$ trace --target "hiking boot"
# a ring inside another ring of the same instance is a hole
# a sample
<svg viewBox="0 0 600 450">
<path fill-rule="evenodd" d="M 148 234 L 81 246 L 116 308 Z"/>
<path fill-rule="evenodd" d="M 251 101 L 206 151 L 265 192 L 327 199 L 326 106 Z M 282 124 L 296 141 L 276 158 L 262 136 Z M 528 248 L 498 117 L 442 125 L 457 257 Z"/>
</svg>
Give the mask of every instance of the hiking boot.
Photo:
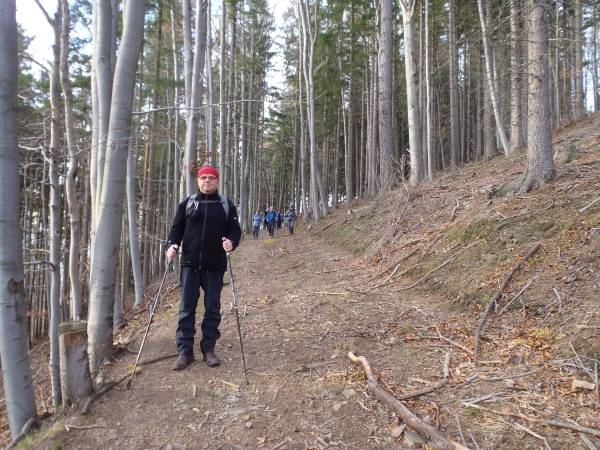
<svg viewBox="0 0 600 450">
<path fill-rule="evenodd" d="M 221 363 L 220 361 L 214 352 L 205 352 L 207 353 L 203 353 L 203 361 L 205 361 L 206 365 L 210 367 L 215 367 L 220 365 Z"/>
<path fill-rule="evenodd" d="M 173 366 L 173 370 L 177 371 L 182 370 L 189 366 L 195 359 L 193 354 L 180 354 L 175 363 Z"/>
</svg>

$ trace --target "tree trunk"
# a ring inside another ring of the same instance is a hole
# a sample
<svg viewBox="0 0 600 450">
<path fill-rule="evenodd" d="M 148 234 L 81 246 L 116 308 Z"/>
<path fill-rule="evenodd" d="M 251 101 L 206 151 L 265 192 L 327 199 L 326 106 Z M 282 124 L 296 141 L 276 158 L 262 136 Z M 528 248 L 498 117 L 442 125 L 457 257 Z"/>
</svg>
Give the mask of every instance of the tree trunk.
<svg viewBox="0 0 600 450">
<path fill-rule="evenodd" d="M 2 365 L 3 387 L 11 436 L 17 436 L 27 421 L 37 416 L 28 350 L 26 310 L 24 293 L 23 238 L 19 220 L 20 216 L 20 168 L 21 154 L 18 147 L 16 122 L 18 61 L 16 11 L 14 0 L 0 2 L 0 78 L 2 82 L 0 86 L 0 189 L 2 196 L 0 203 L 0 290 L 0 358 Z"/>
<path fill-rule="evenodd" d="M 135 168 L 135 148 L 134 144 L 135 140 L 132 139 L 128 147 L 127 166 L 127 185 L 126 189 L 127 195 L 127 200 L 129 241 L 129 245 L 132 269 L 134 278 L 135 296 L 134 306 L 138 307 L 142 305 L 143 297 L 143 282 L 140 251 L 140 245 L 137 228 L 137 214 L 136 207 L 137 201 L 135 192 L 136 180 L 137 178 Z"/>
<path fill-rule="evenodd" d="M 206 44 L 206 0 L 196 0 L 196 36 L 194 48 L 193 67 L 192 73 L 190 106 L 187 112 L 185 153 L 184 160 L 186 186 L 185 191 L 187 197 L 197 192 L 196 176 L 191 169 L 196 157 L 197 135 L 200 103 L 202 86 L 201 77 L 204 67 Z"/>
<path fill-rule="evenodd" d="M 325 213 L 326 207 L 324 198 L 323 201 L 323 211 L 321 211 L 321 193 L 322 189 L 318 164 L 318 146 L 316 137 L 314 79 L 314 52 L 317 36 L 317 23 L 318 1 L 314 6 L 314 23 L 311 23 L 308 0 L 299 0 L 298 5 L 300 12 L 302 40 L 303 42 L 302 49 L 303 73 L 306 86 L 307 100 L 307 121 L 309 134 L 310 154 L 310 163 L 311 175 L 310 184 L 313 214 L 314 221 L 320 220 L 321 212 Z"/>
<path fill-rule="evenodd" d="M 428 165 L 427 163 L 427 177 L 429 181 L 433 181 L 434 166 L 435 162 L 434 157 L 434 153 L 432 113 L 432 103 L 430 68 L 430 50 L 429 37 L 430 33 L 429 28 L 429 0 L 424 0 L 425 6 L 424 28 L 425 40 L 425 71 L 426 93 L 426 148 Z"/>
<path fill-rule="evenodd" d="M 456 37 L 456 8 L 457 10 L 456 0 L 449 0 L 448 6 L 449 50 L 449 77 L 450 123 L 450 162 L 453 169 L 457 167 L 460 161 L 460 131 L 459 127 L 460 121 L 460 115 L 458 97 L 459 88 L 458 79 L 458 59 Z"/>
<path fill-rule="evenodd" d="M 207 108 L 206 112 L 207 116 L 205 123 L 206 127 L 207 151 L 207 160 L 209 164 L 214 165 L 215 149 L 214 126 L 214 108 L 213 104 L 214 98 L 214 90 L 212 69 L 212 29 L 211 22 L 212 18 L 211 13 L 211 1 L 207 0 L 207 12 L 206 16 L 207 42 L 205 69 L 206 74 L 207 92 Z"/>
<path fill-rule="evenodd" d="M 219 120 L 219 139 L 220 155 L 219 160 L 220 180 L 220 192 L 224 193 L 225 187 L 225 177 L 227 153 L 226 137 L 227 135 L 227 91 L 226 84 L 227 62 L 226 64 L 227 54 L 226 38 L 227 34 L 227 0 L 222 0 L 221 9 L 220 49 L 219 80 L 220 111 Z"/>
<path fill-rule="evenodd" d="M 510 148 L 506 134 L 504 130 L 502 119 L 500 112 L 499 105 L 494 77 L 492 52 L 488 34 L 488 27 L 490 12 L 488 7 L 484 13 L 482 0 L 477 0 L 482 33 L 482 37 L 486 68 L 486 75 L 488 83 L 488 90 L 492 106 L 497 128 L 499 134 L 502 147 L 505 155 L 509 153 Z"/>
<path fill-rule="evenodd" d="M 574 39 L 573 44 L 575 48 L 575 119 L 578 120 L 584 117 L 585 113 L 584 98 L 583 62 L 583 45 L 582 22 L 582 4 L 581 0 L 574 0 L 574 27 L 573 31 L 574 35 Z"/>
<path fill-rule="evenodd" d="M 136 71 L 142 44 L 145 6 L 144 0 L 128 0 L 125 5 L 123 34 L 115 72 L 107 150 L 106 171 L 98 214 L 98 224 L 92 250 L 90 301 L 88 323 L 90 369 L 93 375 L 97 372 L 101 363 L 110 352 L 112 348 L 113 305 L 115 289 L 116 259 L 119 249 L 119 240 L 121 232 L 121 217 L 123 210 L 123 199 L 125 190 L 126 164 L 130 134 L 131 117 Z"/>
<path fill-rule="evenodd" d="M 180 194 L 181 162 L 179 139 L 179 130 L 180 114 L 178 110 L 174 110 L 174 133 L 173 137 L 174 149 L 173 180 L 173 193 L 171 203 L 169 216 L 174 217 L 179 201 L 182 200 Z M 178 44 L 176 34 L 177 22 L 175 8 L 176 4 L 176 0 L 172 0 L 173 4 L 171 8 L 171 34 L 172 44 L 173 66 L 173 79 L 179 81 L 180 74 L 178 52 L 177 53 Z M 177 108 L 180 104 L 180 93 L 178 83 L 175 83 L 174 90 L 174 98 L 173 103 Z"/>
<path fill-rule="evenodd" d="M 511 52 L 511 151 L 521 148 L 524 144 L 524 140 L 522 122 L 522 98 L 521 87 L 522 83 L 521 79 L 520 30 L 520 0 L 511 0 L 510 6 Z"/>
<path fill-rule="evenodd" d="M 93 213 L 98 211 L 99 204 L 102 188 L 109 123 L 113 77 L 111 51 L 114 45 L 111 41 L 113 36 L 112 11 L 111 2 L 104 0 L 94 0 L 94 13 L 96 17 L 96 34 L 94 38 L 93 60 L 96 74 L 96 91 L 98 106 L 98 118 L 92 118 L 98 121 L 98 145 L 96 159 L 90 163 L 96 166 L 96 172 L 95 197 L 92 202 L 94 206 Z M 93 220 L 92 224 L 97 224 L 97 220 Z"/>
<path fill-rule="evenodd" d="M 51 24 L 54 32 L 53 61 L 49 87 L 51 110 L 50 145 L 48 158 L 50 189 L 49 216 L 49 259 L 51 263 L 50 306 L 50 324 L 48 332 L 50 343 L 50 358 L 49 362 L 51 379 L 53 404 L 56 409 L 61 405 L 58 329 L 61 318 L 60 307 L 61 269 L 61 194 L 59 166 L 60 156 L 60 107 L 59 85 L 60 71 L 60 10 L 58 10 Z"/>
<path fill-rule="evenodd" d="M 348 113 L 346 133 L 347 139 L 345 149 L 344 167 L 345 177 L 345 186 L 347 201 L 349 204 L 353 201 L 355 196 L 354 185 L 354 173 L 355 137 L 354 122 L 355 98 L 354 91 L 355 81 L 354 68 L 355 50 L 356 46 L 355 43 L 356 39 L 354 31 L 355 13 L 355 5 L 352 1 L 351 10 L 351 18 L 350 29 L 352 30 L 350 38 L 351 42 L 350 59 L 350 70 L 348 86 Z"/>
<path fill-rule="evenodd" d="M 60 64 L 61 74 L 60 78 L 64 97 L 64 107 L 66 135 L 69 154 L 68 170 L 65 179 L 65 187 L 69 211 L 70 238 L 69 247 L 69 274 L 71 290 L 71 317 L 75 320 L 81 320 L 81 292 L 79 268 L 80 224 L 80 207 L 76 189 L 76 182 L 75 178 L 78 170 L 79 160 L 79 154 L 75 137 L 73 114 L 73 97 L 69 72 L 68 56 L 69 49 L 70 12 L 67 0 L 61 0 L 62 20 L 61 31 Z"/>
<path fill-rule="evenodd" d="M 554 176 L 554 166 L 549 101 L 548 31 L 550 8 L 548 0 L 530 0 L 529 15 L 530 26 L 529 35 L 529 60 L 528 64 L 529 72 L 529 117 L 528 134 L 527 169 L 519 188 L 519 192 L 527 192 L 542 186 Z"/>
<path fill-rule="evenodd" d="M 60 362 L 61 380 L 61 389 L 63 401 L 63 405 L 69 406 L 74 403 L 79 404 L 83 403 L 92 393 L 92 381 L 90 375 L 88 363 L 86 321 L 76 321 L 74 322 L 65 322 L 61 324 L 59 332 L 61 364 Z"/>
<path fill-rule="evenodd" d="M 409 136 L 410 158 L 410 176 L 409 180 L 412 185 L 418 185 L 423 179 L 423 164 L 421 132 L 422 125 L 421 120 L 418 94 L 419 84 L 419 77 L 416 52 L 416 29 L 414 21 L 414 15 L 416 0 L 401 0 L 404 30 L 405 60 L 405 72 L 407 99 Z"/>
<path fill-rule="evenodd" d="M 381 191 L 386 192 L 390 190 L 395 184 L 395 175 L 393 169 L 393 161 L 394 123 L 392 111 L 393 99 L 393 76 L 392 53 L 393 21 L 393 0 L 381 0 L 381 11 L 380 20 L 381 20 L 379 40 L 379 67 L 378 71 L 379 79 L 379 145 L 380 168 L 379 175 Z"/>
</svg>

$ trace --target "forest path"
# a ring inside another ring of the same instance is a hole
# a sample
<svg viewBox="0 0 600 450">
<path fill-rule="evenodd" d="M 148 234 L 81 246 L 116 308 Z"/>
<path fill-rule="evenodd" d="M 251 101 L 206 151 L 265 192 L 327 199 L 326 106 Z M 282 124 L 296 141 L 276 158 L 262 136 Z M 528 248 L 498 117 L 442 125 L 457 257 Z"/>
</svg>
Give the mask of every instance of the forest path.
<svg viewBox="0 0 600 450">
<path fill-rule="evenodd" d="M 407 352 L 396 345 L 396 352 L 378 353 L 383 346 L 394 347 L 394 341 L 384 341 L 385 330 L 399 325 L 398 318 L 410 311 L 403 303 L 346 291 L 344 287 L 354 283 L 362 271 L 358 260 L 302 232 L 289 237 L 286 231 L 279 230 L 272 240 L 262 230 L 260 239 L 246 238 L 232 259 L 241 317 L 250 385 L 244 384 L 234 312 L 227 313 L 221 326 L 222 336 L 215 350 L 224 362 L 219 368 L 209 368 L 199 360 L 182 372 L 171 371 L 172 359 L 149 365 L 135 377 L 131 390 L 126 390 L 124 382 L 92 404 L 90 415 L 77 419 L 77 426 L 93 426 L 98 428 L 77 429 L 65 435 L 63 448 L 133 448 L 137 449 L 218 448 L 288 448 L 397 448 L 389 432 L 394 425 L 391 415 L 367 394 L 361 371 L 346 358 L 348 350 L 367 355 L 376 371 L 385 356 L 401 363 Z M 143 360 L 174 352 L 177 303 L 162 306 L 145 346 Z M 109 370 L 108 379 L 117 379 L 131 369 L 135 356 L 127 353 Z M 227 310 L 231 300 L 231 286 L 224 286 L 222 300 Z M 433 376 L 439 375 L 441 361 L 437 357 L 431 369 Z M 418 369 L 418 363 L 406 364 Z M 193 399 L 194 385 L 198 393 Z"/>
</svg>

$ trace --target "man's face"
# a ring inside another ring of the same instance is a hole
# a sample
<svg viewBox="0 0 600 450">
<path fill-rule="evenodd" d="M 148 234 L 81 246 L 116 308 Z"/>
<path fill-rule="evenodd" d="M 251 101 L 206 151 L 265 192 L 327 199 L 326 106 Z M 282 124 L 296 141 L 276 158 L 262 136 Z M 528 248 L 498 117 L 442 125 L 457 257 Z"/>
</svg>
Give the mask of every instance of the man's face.
<svg viewBox="0 0 600 450">
<path fill-rule="evenodd" d="M 216 192 L 218 188 L 218 178 L 212 175 L 202 175 L 196 179 L 197 181 L 200 192 L 204 194 L 211 194 Z"/>
</svg>

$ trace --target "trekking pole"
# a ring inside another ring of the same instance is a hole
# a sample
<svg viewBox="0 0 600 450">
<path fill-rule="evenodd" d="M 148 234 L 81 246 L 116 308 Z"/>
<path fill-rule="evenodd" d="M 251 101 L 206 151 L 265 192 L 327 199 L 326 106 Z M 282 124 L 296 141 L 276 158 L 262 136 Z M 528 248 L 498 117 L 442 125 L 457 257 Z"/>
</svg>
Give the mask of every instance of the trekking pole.
<svg viewBox="0 0 600 450">
<path fill-rule="evenodd" d="M 245 360 L 244 350 L 240 322 L 237 302 L 235 286 L 234 281 L 234 275 L 232 269 L 231 261 L 229 252 L 226 253 L 227 257 L 228 267 L 230 275 L 231 280 L 232 292 L 232 305 L 235 311 L 241 351 L 243 367 L 245 379 L 247 384 L 249 384 Z"/>
<path fill-rule="evenodd" d="M 129 379 L 126 386 L 127 390 L 129 390 L 131 386 L 132 381 L 141 356 L 142 350 L 154 316 L 160 298 L 160 294 L 164 284 L 168 271 L 169 267 L 173 261 L 168 259 L 167 260 L 165 270 L 155 299 L 150 309 L 150 316 L 148 322 L 136 359 L 134 366 Z"/>
</svg>

